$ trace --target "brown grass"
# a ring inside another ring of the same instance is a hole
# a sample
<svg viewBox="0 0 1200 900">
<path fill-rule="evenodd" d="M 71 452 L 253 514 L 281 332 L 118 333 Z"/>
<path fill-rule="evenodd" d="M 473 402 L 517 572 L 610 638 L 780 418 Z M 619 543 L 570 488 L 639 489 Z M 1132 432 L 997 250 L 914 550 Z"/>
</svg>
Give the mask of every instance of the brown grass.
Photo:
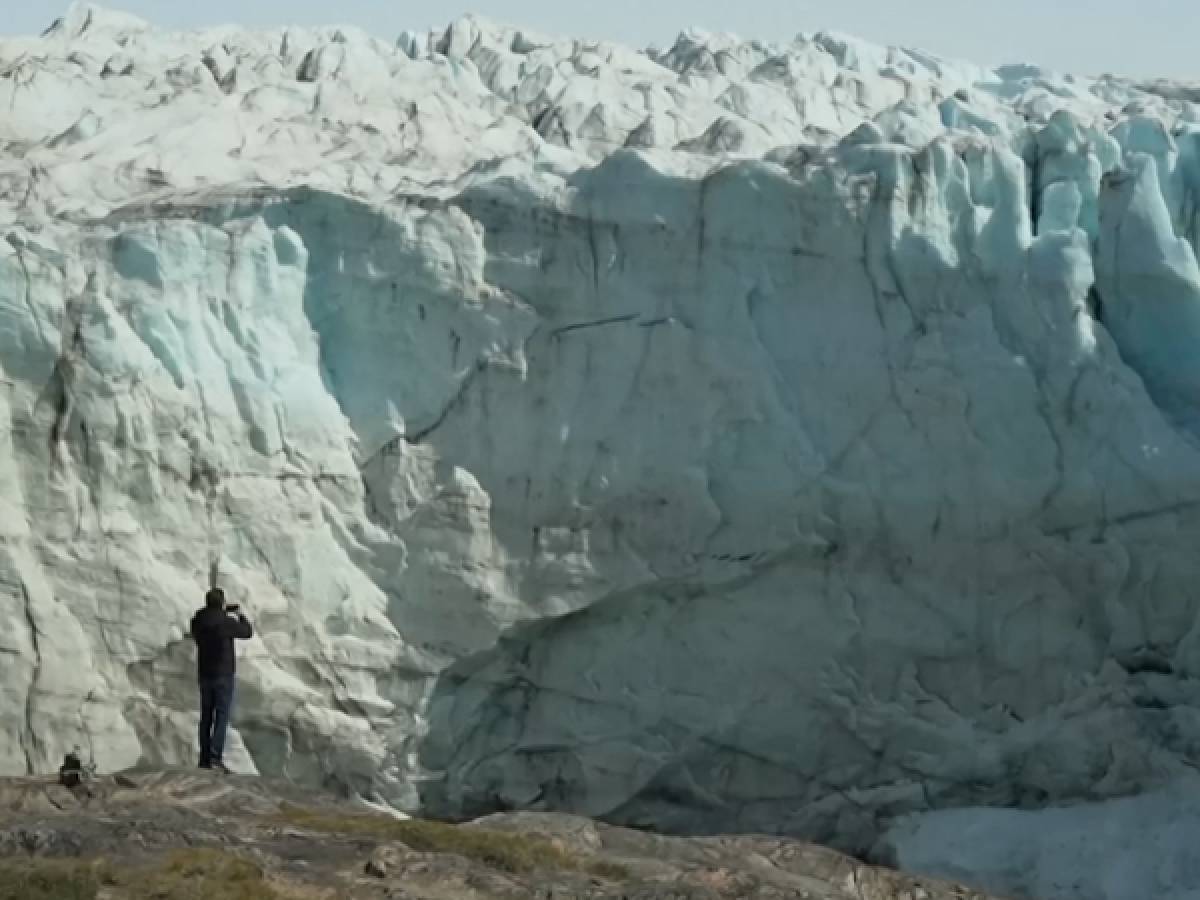
<svg viewBox="0 0 1200 900">
<path fill-rule="evenodd" d="M 223 900 L 286 900 L 286 896 L 268 883 L 263 869 L 251 861 L 224 851 L 195 848 L 173 852 L 159 867 L 122 873 L 114 880 L 130 900 L 206 900 L 219 897 Z"/>
<path fill-rule="evenodd" d="M 0 900 L 94 900 L 105 880 L 107 874 L 103 864 L 81 862 L 77 860 L 50 860 L 0 859 Z"/>
<path fill-rule="evenodd" d="M 598 877 L 610 880 L 619 881 L 630 878 L 630 872 L 628 868 L 620 863 L 609 860 L 595 860 L 588 863 L 587 872 Z"/>
<path fill-rule="evenodd" d="M 297 895 L 268 882 L 265 872 L 253 862 L 228 852 L 205 849 L 188 849 L 173 852 L 158 864 L 141 866 L 116 866 L 103 860 L 0 859 L 0 900 L 97 900 L 102 890 L 115 900 L 257 900 L 293 900 Z"/>
</svg>

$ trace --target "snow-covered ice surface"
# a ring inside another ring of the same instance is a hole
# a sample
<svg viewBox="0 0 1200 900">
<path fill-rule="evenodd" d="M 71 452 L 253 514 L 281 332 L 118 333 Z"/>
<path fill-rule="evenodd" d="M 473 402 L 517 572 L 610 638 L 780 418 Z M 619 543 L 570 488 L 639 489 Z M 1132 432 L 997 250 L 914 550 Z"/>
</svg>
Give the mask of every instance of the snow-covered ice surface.
<svg viewBox="0 0 1200 900">
<path fill-rule="evenodd" d="M 0 41 L 0 772 L 46 771 L 77 743 L 105 769 L 191 760 L 194 695 L 186 622 L 213 570 L 260 628 L 242 663 L 236 747 L 243 768 L 343 786 L 400 808 L 466 815 L 501 808 L 554 808 L 683 831 L 781 830 L 865 851 L 896 817 L 964 806 L 1041 807 L 1127 798 L 1187 775 L 1200 749 L 1200 268 L 1200 98 L 1194 85 L 1076 78 L 1022 65 L 990 70 L 823 33 L 773 45 L 689 31 L 663 54 L 554 38 L 464 18 L 441 33 L 381 41 L 353 29 L 166 32 L 121 14 L 77 5 L 42 37 Z"/>
</svg>

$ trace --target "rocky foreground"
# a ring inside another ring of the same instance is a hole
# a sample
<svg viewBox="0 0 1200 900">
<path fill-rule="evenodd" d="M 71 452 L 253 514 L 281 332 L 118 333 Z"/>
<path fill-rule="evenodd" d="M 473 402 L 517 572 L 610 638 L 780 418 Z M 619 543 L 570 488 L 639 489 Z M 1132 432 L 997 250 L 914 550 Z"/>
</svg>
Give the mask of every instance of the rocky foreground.
<svg viewBox="0 0 1200 900">
<path fill-rule="evenodd" d="M 532 814 L 500 815 L 459 826 L 393 818 L 282 782 L 177 771 L 146 771 L 107 777 L 72 790 L 36 777 L 0 780 L 0 900 L 177 900 L 216 897 L 238 900 L 285 900 L 332 897 L 449 900 L 453 898 L 597 898 L 700 900 L 723 898 L 803 898 L 821 900 L 986 900 L 984 895 L 950 884 L 918 879 L 863 864 L 829 850 L 789 840 L 764 837 L 670 838 L 567 816 Z"/>
</svg>

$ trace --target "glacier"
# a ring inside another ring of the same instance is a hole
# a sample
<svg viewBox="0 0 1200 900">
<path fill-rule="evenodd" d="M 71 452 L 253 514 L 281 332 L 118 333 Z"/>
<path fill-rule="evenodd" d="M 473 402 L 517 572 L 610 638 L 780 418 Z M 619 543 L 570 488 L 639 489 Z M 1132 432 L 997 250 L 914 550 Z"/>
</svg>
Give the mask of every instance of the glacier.
<svg viewBox="0 0 1200 900">
<path fill-rule="evenodd" d="M 438 32 L 383 41 L 351 28 L 169 32 L 122 13 L 77 3 L 39 38 L 0 38 L 0 766 L 0 775 L 48 771 L 75 745 L 103 769 L 191 763 L 195 714 L 187 618 L 214 577 L 259 626 L 243 661 L 234 740 L 238 768 L 351 791 L 375 803 L 455 817 L 512 809 L 563 810 L 666 831 L 781 831 L 940 873 L 960 863 L 937 850 L 943 817 L 1004 806 L 1027 818 L 995 835 L 1064 827 L 1053 808 L 1140 810 L 1138 797 L 1189 787 L 1200 740 L 1195 538 L 1200 529 L 1200 95 L 1187 85 L 1071 76 L 1024 64 L 991 69 L 824 32 L 775 43 L 688 30 L 666 52 L 552 37 L 467 17 Z M 1026 889 L 1025 873 L 1000 871 L 998 889 Z M 1054 883 L 1044 897 L 1097 897 Z"/>
<path fill-rule="evenodd" d="M 1129 798 L 1045 810 L 953 809 L 918 816 L 893 828 L 879 849 L 879 856 L 904 867 L 960 874 L 976 884 L 1001 886 L 1008 896 L 1111 900 L 1144 897 L 1193 898 L 1200 889 L 1200 878 L 1193 849 L 1200 818 L 1199 793 L 1194 774 L 1167 787 Z"/>
</svg>

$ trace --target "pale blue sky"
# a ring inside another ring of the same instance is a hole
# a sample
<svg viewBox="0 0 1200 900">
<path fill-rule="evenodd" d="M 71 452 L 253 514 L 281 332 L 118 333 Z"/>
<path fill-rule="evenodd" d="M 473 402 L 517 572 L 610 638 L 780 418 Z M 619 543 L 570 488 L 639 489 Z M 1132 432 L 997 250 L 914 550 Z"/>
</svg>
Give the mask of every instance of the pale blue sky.
<svg viewBox="0 0 1200 900">
<path fill-rule="evenodd" d="M 460 12 L 474 11 L 494 19 L 549 32 L 618 40 L 639 46 L 669 43 L 681 28 L 692 25 L 754 37 L 782 39 L 802 30 L 835 29 L 880 42 L 915 46 L 984 63 L 1027 61 L 1085 74 L 1107 72 L 1184 77 L 1200 81 L 1200 0 L 997 0 L 992 4 L 973 0 L 447 0 L 165 0 L 115 0 L 107 5 L 140 15 L 160 24 L 187 27 L 235 22 L 247 25 L 302 24 L 355 24 L 388 39 L 405 29 L 442 25 Z M 0 34 L 40 32 L 55 16 L 55 0 L 0 0 Z"/>
</svg>

